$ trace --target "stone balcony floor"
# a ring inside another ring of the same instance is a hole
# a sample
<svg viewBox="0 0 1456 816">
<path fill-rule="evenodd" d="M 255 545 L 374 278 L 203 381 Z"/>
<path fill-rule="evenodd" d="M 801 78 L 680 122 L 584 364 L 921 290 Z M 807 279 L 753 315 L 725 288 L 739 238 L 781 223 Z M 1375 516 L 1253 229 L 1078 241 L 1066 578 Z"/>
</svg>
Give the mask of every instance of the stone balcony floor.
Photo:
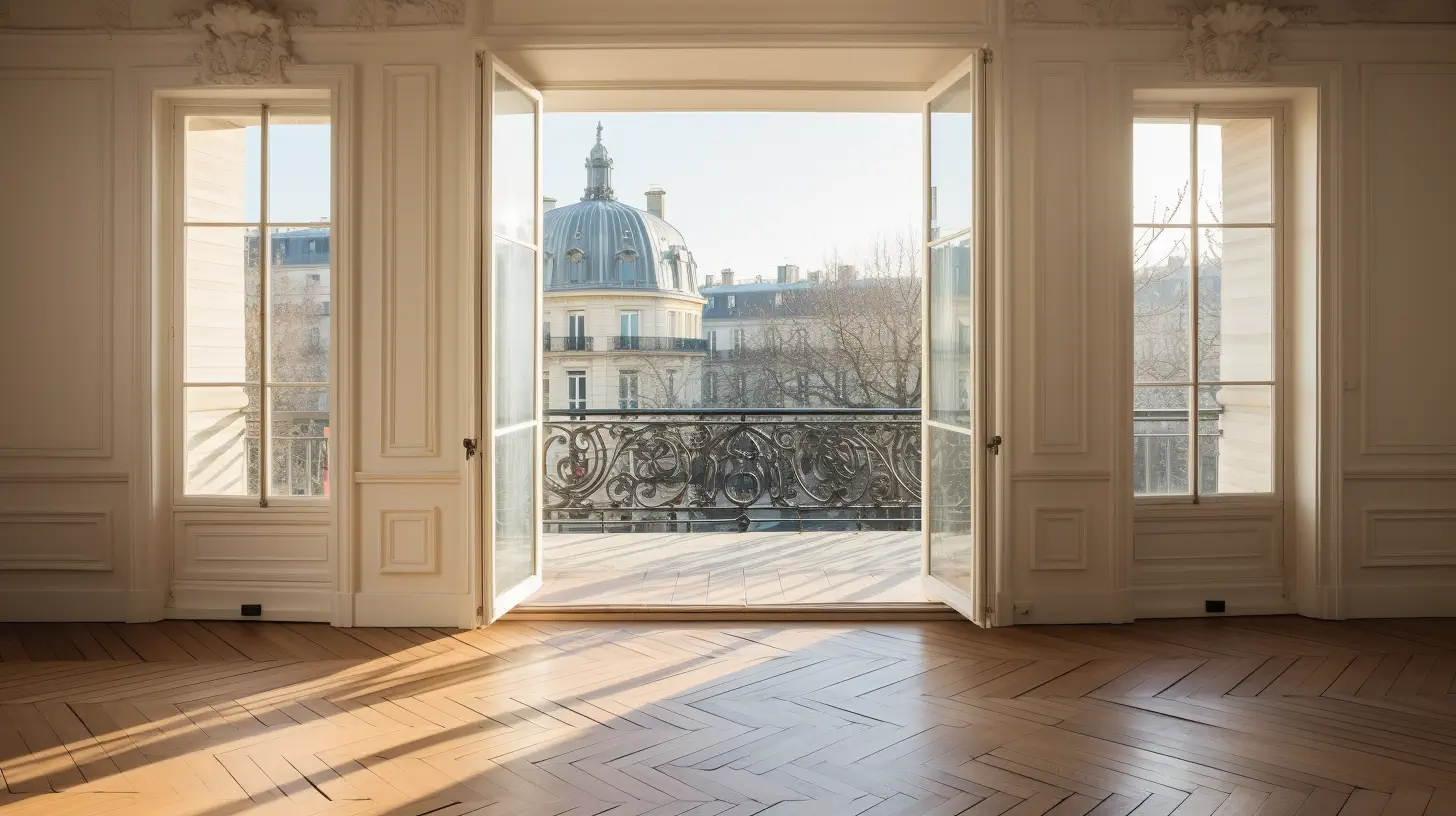
<svg viewBox="0 0 1456 816">
<path fill-rule="evenodd" d="M 888 604 L 929 602 L 920 589 L 922 533 L 906 532 L 595 533 L 543 535 L 544 587 L 522 606 L 681 605 Z"/>
</svg>

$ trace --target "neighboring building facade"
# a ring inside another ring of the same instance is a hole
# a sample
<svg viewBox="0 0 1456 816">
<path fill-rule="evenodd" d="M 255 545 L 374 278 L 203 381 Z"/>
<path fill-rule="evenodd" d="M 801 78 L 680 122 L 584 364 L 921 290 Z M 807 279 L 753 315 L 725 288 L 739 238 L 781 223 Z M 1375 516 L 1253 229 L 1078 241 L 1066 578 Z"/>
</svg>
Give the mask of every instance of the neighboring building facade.
<svg viewBox="0 0 1456 816">
<path fill-rule="evenodd" d="M 804 275 L 796 265 L 780 265 L 772 282 L 758 275 L 751 281 L 739 282 L 733 270 L 724 269 L 717 280 L 709 275 L 701 292 L 707 299 L 704 312 L 704 329 L 710 360 L 703 373 L 702 403 L 706 406 L 733 408 L 848 408 L 919 407 L 919 278 L 873 277 L 859 280 L 854 266 L 843 265 Z"/>
<path fill-rule="evenodd" d="M 663 219 L 665 192 L 655 189 L 647 192 L 647 211 L 619 202 L 611 185 L 612 160 L 601 140 L 601 126 L 586 162 L 588 182 L 580 202 L 556 208 L 552 198 L 544 200 L 544 291 L 543 336 L 545 365 L 543 387 L 547 409 L 650 408 L 690 407 L 696 405 L 707 344 L 701 335 L 704 297 L 698 293 L 696 264 L 682 234 Z"/>
</svg>

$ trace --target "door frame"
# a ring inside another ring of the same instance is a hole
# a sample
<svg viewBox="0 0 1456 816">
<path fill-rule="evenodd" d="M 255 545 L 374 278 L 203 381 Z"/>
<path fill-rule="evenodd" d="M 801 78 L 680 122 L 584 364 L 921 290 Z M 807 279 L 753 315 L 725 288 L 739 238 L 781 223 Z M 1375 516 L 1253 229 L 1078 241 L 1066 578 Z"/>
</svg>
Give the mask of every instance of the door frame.
<svg viewBox="0 0 1456 816">
<path fill-rule="evenodd" d="M 553 82 L 532 83 L 502 64 L 514 81 L 539 89 L 544 101 L 563 93 L 569 98 L 563 111 L 736 110 L 774 111 L 847 110 L 841 103 L 847 94 L 887 100 L 886 105 L 855 109 L 911 111 L 891 100 L 912 91 L 901 84 L 853 86 L 822 79 L 789 82 L 773 87 L 747 81 L 653 79 L 637 81 L 619 92 L 593 85 Z M 1006 436 L 1007 377 L 1006 343 L 999 342 L 1009 314 L 1008 289 L 1004 279 L 1007 192 L 1001 184 L 1008 174 L 996 171 L 996 156 L 1003 155 L 1007 122 L 1003 109 L 1004 94 L 992 55 L 999 41 L 989 34 L 964 41 L 968 59 L 987 58 L 982 67 L 983 112 L 980 199 L 984 213 L 981 259 L 985 303 L 983 318 L 983 379 L 992 385 L 983 401 L 987 424 Z M 983 604 L 991 607 L 987 626 L 1011 625 L 1010 560 L 1004 533 L 1009 528 L 1010 458 L 1003 454 L 984 466 L 985 476 L 985 558 Z M 483 243 L 485 167 L 473 169 L 466 208 L 474 234 L 470 299 L 475 363 L 467 374 L 471 387 L 468 428 L 482 431 L 483 349 Z M 481 625 L 485 611 L 483 468 L 476 465 L 467 468 L 472 589 L 477 608 L 465 617 Z M 482 61 L 490 61 L 492 37 L 470 37 L 475 72 L 470 105 L 476 106 L 481 98 Z M 484 162 L 487 137 L 478 114 L 467 124 L 472 130 L 471 161 Z M 578 104 L 583 95 L 616 94 L 600 108 Z M 635 51 L 631 44 L 603 43 L 603 50 Z M 714 46 L 707 41 L 687 49 L 709 51 Z M 940 81 L 920 89 L 927 96 Z M 923 161 L 928 162 L 928 148 L 922 147 Z M 709 102 L 717 95 L 725 104 Z M 928 146 L 928 130 L 922 138 Z"/>
</svg>

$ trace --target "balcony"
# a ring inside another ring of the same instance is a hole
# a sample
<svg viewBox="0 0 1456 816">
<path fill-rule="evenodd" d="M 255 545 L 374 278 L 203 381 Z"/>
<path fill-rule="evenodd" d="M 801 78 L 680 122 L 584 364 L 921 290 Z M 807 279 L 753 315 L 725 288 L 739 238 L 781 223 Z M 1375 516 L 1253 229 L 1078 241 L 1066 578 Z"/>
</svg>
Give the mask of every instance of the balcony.
<svg viewBox="0 0 1456 816">
<path fill-rule="evenodd" d="M 568 336 L 564 337 L 543 337 L 543 352 L 589 352 L 594 350 L 594 338 L 586 336 Z"/>
<path fill-rule="evenodd" d="M 1153 409 L 1134 409 L 1134 443 L 1133 481 L 1134 495 L 1176 495 L 1189 493 L 1189 415 L 1186 409 Z M 1220 423 L 1223 409 L 1205 409 L 1198 412 L 1199 493 L 1206 494 L 1218 493 Z"/>
<path fill-rule="evenodd" d="M 684 353 L 700 353 L 708 351 L 708 343 L 705 339 L 657 336 L 618 335 L 611 337 L 613 351 L 679 352 Z"/>
<path fill-rule="evenodd" d="M 920 588 L 920 480 L 921 436 L 918 410 L 769 410 L 745 410 L 549 411 L 544 429 L 543 522 L 546 584 L 531 605 L 600 606 L 628 605 L 925 604 Z"/>
</svg>

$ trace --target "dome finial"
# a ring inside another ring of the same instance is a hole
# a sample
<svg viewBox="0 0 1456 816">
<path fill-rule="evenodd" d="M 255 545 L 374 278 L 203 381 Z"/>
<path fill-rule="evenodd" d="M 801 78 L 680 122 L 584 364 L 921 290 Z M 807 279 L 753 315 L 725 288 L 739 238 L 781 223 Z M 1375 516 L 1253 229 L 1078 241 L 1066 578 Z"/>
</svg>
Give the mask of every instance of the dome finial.
<svg viewBox="0 0 1456 816">
<path fill-rule="evenodd" d="M 601 140 L 603 126 L 599 120 L 596 133 L 598 139 L 589 152 L 585 165 L 588 171 L 587 187 L 584 192 L 583 200 L 614 200 L 615 196 L 611 184 L 610 178 L 613 162 Z"/>
</svg>

